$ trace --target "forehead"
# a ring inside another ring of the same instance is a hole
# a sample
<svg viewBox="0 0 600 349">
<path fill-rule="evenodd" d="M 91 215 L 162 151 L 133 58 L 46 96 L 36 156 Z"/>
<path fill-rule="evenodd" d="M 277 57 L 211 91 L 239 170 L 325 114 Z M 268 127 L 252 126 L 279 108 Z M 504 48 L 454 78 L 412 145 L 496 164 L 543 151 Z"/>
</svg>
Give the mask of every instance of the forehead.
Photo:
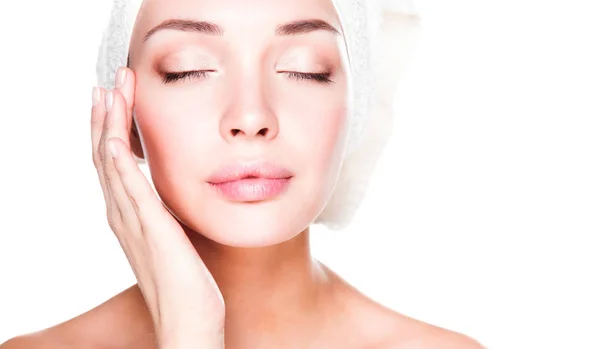
<svg viewBox="0 0 600 349">
<path fill-rule="evenodd" d="M 279 24 L 300 19 L 320 19 L 329 23 L 342 34 L 342 28 L 336 10 L 331 0 L 144 0 L 142 4 L 133 29 L 131 43 L 133 49 L 143 38 L 148 31 L 165 20 L 176 18 L 208 21 L 223 27 L 225 36 L 249 34 L 258 35 L 272 35 L 274 28 Z"/>
</svg>

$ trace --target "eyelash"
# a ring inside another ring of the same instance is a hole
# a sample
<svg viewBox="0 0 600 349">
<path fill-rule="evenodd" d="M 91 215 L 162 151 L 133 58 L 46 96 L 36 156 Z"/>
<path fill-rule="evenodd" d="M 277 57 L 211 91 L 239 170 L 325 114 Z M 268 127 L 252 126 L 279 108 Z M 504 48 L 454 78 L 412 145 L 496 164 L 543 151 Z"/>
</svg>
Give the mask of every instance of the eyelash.
<svg viewBox="0 0 600 349">
<path fill-rule="evenodd" d="M 199 71 L 192 71 L 178 72 L 164 73 L 163 84 L 167 84 L 175 82 L 186 78 L 199 77 L 206 77 L 208 72 L 215 72 L 212 70 L 201 70 Z M 328 78 L 331 76 L 331 72 L 321 73 L 311 73 L 289 72 L 282 72 L 293 78 L 297 80 L 312 80 L 322 84 L 329 84 L 334 82 Z"/>
</svg>

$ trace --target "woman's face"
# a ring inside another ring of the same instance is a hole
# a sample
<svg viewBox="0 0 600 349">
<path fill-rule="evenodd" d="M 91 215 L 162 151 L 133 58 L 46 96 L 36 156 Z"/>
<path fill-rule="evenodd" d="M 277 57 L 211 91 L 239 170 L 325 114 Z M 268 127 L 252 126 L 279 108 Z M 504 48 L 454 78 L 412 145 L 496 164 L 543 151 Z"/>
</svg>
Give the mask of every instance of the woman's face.
<svg viewBox="0 0 600 349">
<path fill-rule="evenodd" d="M 141 8 L 133 32 L 130 50 L 130 66 L 136 73 L 135 114 L 138 128 L 154 185 L 162 200 L 175 216 L 188 227 L 221 244 L 242 247 L 266 246 L 286 241 L 306 229 L 324 208 L 334 188 L 340 170 L 347 132 L 348 102 L 348 65 L 343 37 L 337 14 L 331 0 L 145 0 Z M 247 179 L 226 183 L 214 176 L 226 165 L 235 169 L 224 174 L 240 175 L 235 166 L 259 165 L 259 175 L 284 179 Z M 171 22 L 171 29 L 148 31 L 173 19 L 196 21 L 185 23 Z M 320 20 L 332 27 L 329 31 L 324 24 L 314 23 L 285 26 L 299 20 Z M 265 162 L 275 166 L 274 173 L 261 165 Z M 177 72 L 202 71 L 193 75 L 183 76 Z"/>
</svg>

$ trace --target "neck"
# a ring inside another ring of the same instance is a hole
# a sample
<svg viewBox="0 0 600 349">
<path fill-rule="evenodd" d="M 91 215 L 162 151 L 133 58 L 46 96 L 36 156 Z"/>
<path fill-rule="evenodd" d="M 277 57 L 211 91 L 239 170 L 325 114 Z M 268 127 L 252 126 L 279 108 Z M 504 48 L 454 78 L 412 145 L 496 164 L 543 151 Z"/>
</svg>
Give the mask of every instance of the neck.
<svg viewBox="0 0 600 349">
<path fill-rule="evenodd" d="M 253 347 L 252 343 L 260 346 L 272 341 L 268 336 L 278 336 L 274 341 L 298 336 L 298 330 L 309 331 L 317 325 L 323 311 L 330 302 L 332 281 L 325 268 L 311 256 L 309 238 L 309 228 L 295 237 L 278 245 L 256 248 L 241 248 L 222 245 L 206 238 L 202 235 L 192 231 L 186 231 L 197 251 L 217 283 L 226 304 L 225 332 L 227 347 Z"/>
</svg>

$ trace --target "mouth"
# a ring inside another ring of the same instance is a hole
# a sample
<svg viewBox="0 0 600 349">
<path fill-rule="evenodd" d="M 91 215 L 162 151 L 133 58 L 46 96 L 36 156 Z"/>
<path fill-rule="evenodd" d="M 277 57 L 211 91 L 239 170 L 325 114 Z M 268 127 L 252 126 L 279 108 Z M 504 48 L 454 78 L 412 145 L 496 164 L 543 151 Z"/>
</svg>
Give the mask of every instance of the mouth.
<svg viewBox="0 0 600 349">
<path fill-rule="evenodd" d="M 230 201 L 237 202 L 253 202 L 273 199 L 287 190 L 294 175 L 291 171 L 281 166 L 269 163 L 261 162 L 263 163 L 245 164 L 235 164 L 224 166 L 219 169 L 211 176 L 207 182 L 221 195 Z"/>
</svg>

